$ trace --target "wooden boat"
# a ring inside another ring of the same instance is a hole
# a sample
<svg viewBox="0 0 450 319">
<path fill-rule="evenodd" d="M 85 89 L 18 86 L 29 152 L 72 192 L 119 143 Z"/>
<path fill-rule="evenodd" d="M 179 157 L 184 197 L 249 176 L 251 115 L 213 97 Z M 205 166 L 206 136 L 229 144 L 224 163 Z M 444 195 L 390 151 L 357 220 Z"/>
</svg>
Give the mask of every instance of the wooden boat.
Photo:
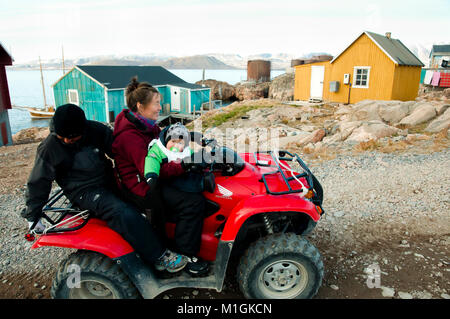
<svg viewBox="0 0 450 319">
<path fill-rule="evenodd" d="M 55 112 L 55 109 L 51 106 L 50 106 L 43 109 L 31 108 L 27 108 L 30 115 L 32 119 L 45 119 L 52 118 Z"/>
<path fill-rule="evenodd" d="M 52 118 L 55 112 L 55 110 L 53 106 L 51 106 L 47 105 L 45 90 L 43 74 L 42 69 L 42 65 L 41 60 L 39 55 L 41 82 L 43 92 L 44 104 L 45 107 L 43 109 L 31 108 L 29 107 L 27 108 L 29 112 L 32 119 L 45 119 Z"/>
</svg>

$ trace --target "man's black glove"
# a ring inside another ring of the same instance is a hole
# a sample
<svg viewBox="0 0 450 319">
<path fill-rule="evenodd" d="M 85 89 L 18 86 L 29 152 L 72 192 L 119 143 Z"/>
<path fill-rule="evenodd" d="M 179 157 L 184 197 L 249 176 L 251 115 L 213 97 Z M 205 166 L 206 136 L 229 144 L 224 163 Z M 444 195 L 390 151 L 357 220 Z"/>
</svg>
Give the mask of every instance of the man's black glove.
<svg viewBox="0 0 450 319">
<path fill-rule="evenodd" d="M 207 168 L 210 163 L 211 158 L 203 149 L 199 151 L 194 153 L 190 156 L 183 159 L 182 158 L 181 164 L 184 170 L 187 171 L 200 172 Z"/>
</svg>

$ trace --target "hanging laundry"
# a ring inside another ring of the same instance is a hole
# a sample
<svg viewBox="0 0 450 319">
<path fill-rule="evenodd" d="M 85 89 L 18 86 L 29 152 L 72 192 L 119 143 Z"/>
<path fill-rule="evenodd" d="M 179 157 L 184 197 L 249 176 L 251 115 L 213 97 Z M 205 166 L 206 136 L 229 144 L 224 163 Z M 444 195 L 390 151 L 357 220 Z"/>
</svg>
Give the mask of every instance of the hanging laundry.
<svg viewBox="0 0 450 319">
<path fill-rule="evenodd" d="M 431 84 L 431 80 L 433 75 L 433 71 L 429 70 L 427 70 L 425 75 L 423 83 L 429 85 Z"/>
<path fill-rule="evenodd" d="M 450 73 L 446 73 L 442 72 L 440 74 L 440 79 L 439 86 L 442 87 L 450 87 Z"/>
<path fill-rule="evenodd" d="M 439 84 L 440 76 L 440 72 L 434 72 L 433 75 L 431 82 L 431 85 L 436 86 L 440 85 Z"/>
</svg>

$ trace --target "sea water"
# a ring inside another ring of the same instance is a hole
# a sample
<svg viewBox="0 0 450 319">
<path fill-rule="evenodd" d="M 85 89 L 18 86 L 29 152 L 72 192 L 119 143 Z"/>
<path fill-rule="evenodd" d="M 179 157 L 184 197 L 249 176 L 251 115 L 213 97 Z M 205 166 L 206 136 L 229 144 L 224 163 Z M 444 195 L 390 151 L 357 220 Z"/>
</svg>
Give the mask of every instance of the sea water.
<svg viewBox="0 0 450 319">
<path fill-rule="evenodd" d="M 7 77 L 11 101 L 14 106 L 25 107 L 33 107 L 42 108 L 44 105 L 44 96 L 41 83 L 41 75 L 39 70 L 15 70 L 7 68 Z M 31 127 L 44 127 L 48 126 L 49 119 L 32 119 L 26 109 L 14 108 L 8 111 L 12 134 L 14 134 L 23 129 Z M 246 80 L 247 76 L 247 70 L 205 70 L 205 79 L 212 79 L 226 82 L 232 85 Z M 49 106 L 55 104 L 51 86 L 63 76 L 62 70 L 44 70 L 43 73 L 46 101 Z M 203 73 L 203 69 L 175 69 L 170 71 L 187 82 L 192 83 L 202 80 Z M 273 78 L 286 72 L 281 70 L 271 70 L 271 77 Z"/>
</svg>

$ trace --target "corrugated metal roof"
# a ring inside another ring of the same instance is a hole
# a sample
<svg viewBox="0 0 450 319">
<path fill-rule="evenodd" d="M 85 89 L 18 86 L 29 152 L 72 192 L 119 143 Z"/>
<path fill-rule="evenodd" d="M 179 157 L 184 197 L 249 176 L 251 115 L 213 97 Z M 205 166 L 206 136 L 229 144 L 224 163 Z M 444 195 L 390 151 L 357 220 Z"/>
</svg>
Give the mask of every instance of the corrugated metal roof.
<svg viewBox="0 0 450 319">
<path fill-rule="evenodd" d="M 366 31 L 365 33 L 370 37 L 393 59 L 400 65 L 413 66 L 425 66 L 400 40 L 396 39 L 388 38 L 385 36 L 371 32 Z"/>
<path fill-rule="evenodd" d="M 182 84 L 187 85 L 188 83 L 167 70 L 160 66 L 93 66 L 87 65 L 89 66 L 76 66 L 80 69 L 104 85 L 109 89 L 118 89 L 125 88 L 129 84 L 132 77 L 137 76 L 139 82 L 147 82 L 154 86 L 170 84 Z"/>
<path fill-rule="evenodd" d="M 343 51 L 334 58 L 331 62 L 332 63 L 344 52 L 358 39 L 364 34 L 366 34 L 393 62 L 399 65 L 410 66 L 425 66 L 400 40 L 396 39 L 388 38 L 385 36 L 371 32 L 365 31 Z"/>
</svg>

